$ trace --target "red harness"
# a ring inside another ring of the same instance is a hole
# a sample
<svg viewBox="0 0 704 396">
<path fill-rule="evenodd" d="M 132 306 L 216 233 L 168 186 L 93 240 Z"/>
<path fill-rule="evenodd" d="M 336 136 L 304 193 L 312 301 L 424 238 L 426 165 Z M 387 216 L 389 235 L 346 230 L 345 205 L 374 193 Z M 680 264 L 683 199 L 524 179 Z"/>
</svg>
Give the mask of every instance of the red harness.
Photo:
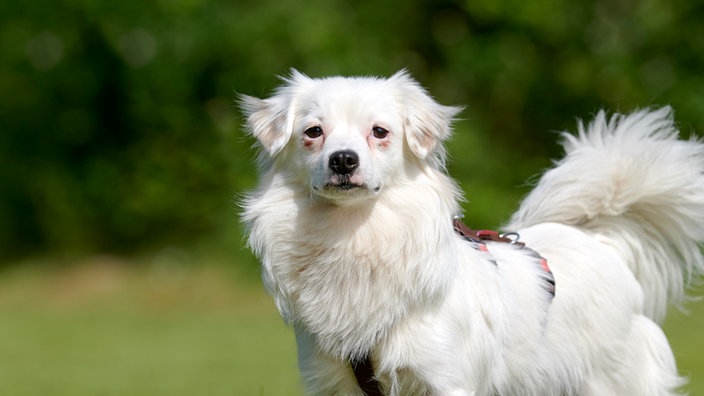
<svg viewBox="0 0 704 396">
<path fill-rule="evenodd" d="M 485 243 L 488 241 L 506 243 L 520 247 L 539 261 L 540 266 L 544 273 L 544 279 L 546 283 L 546 289 L 554 298 L 556 290 L 556 286 L 554 277 L 548 265 L 547 260 L 534 250 L 526 247 L 525 243 L 519 241 L 520 235 L 516 232 L 501 234 L 495 231 L 487 230 L 475 230 L 471 229 L 461 222 L 461 216 L 455 216 L 453 219 L 453 226 L 455 231 L 466 240 L 472 243 L 475 248 L 480 251 L 490 253 Z M 498 266 L 496 260 L 490 259 L 491 262 Z"/>
</svg>

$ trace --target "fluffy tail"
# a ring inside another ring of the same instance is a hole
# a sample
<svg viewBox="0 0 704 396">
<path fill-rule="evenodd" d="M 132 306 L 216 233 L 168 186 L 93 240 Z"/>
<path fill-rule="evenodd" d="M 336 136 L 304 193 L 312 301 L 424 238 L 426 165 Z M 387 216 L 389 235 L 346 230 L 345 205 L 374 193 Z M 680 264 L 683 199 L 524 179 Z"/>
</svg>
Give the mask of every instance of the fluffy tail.
<svg viewBox="0 0 704 396">
<path fill-rule="evenodd" d="M 658 322 L 663 320 L 669 303 L 678 303 L 684 298 L 685 289 L 689 282 L 704 272 L 704 258 L 700 245 L 704 240 L 704 143 L 699 139 L 679 140 L 669 106 L 653 111 L 642 110 L 629 115 L 617 114 L 609 117 L 601 110 L 589 126 L 579 125 L 578 135 L 563 134 L 566 156 L 542 177 L 535 189 L 526 198 L 506 229 L 518 229 L 543 222 L 556 222 L 576 226 L 588 232 L 605 236 L 619 250 L 643 288 L 645 295 L 645 313 Z"/>
</svg>

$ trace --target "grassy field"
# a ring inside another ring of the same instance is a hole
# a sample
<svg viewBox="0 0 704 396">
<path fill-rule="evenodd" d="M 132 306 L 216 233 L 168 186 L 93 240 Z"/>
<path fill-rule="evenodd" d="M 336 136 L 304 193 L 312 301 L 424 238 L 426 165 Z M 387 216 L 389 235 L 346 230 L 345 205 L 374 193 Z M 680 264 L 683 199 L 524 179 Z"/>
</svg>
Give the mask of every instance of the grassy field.
<svg viewBox="0 0 704 396">
<path fill-rule="evenodd" d="M 127 263 L 111 258 L 97 257 L 63 270 L 39 271 L 33 266 L 18 269 L 0 276 L 0 395 L 23 395 L 27 396 L 138 395 L 295 395 L 300 387 L 295 364 L 295 348 L 292 334 L 278 316 L 270 300 L 255 281 L 244 279 L 232 270 L 215 266 L 187 267 L 174 260 L 152 264 L 136 271 Z"/>
<path fill-rule="evenodd" d="M 191 266 L 183 259 L 150 259 L 138 266 L 110 257 L 94 257 L 79 261 L 69 267 L 61 266 L 46 270 L 47 263 L 35 262 L 0 273 L 0 394 L 29 396 L 138 395 L 150 396 L 209 395 L 301 395 L 295 364 L 295 349 L 292 332 L 284 325 L 256 279 L 220 264 Z M 673 311 L 666 326 L 683 373 L 691 377 L 690 391 L 692 395 L 704 394 L 704 302 L 689 304 L 690 317 Z"/>
</svg>

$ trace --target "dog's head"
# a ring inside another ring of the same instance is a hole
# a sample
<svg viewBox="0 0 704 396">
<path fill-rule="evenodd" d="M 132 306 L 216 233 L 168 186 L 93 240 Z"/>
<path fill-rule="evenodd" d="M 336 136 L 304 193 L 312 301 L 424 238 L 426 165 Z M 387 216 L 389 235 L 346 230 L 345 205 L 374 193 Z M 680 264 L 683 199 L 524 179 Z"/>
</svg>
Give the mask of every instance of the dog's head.
<svg viewBox="0 0 704 396">
<path fill-rule="evenodd" d="M 261 147 L 260 160 L 266 168 L 274 167 L 308 185 L 314 194 L 336 202 L 351 202 L 350 199 L 373 197 L 386 187 L 398 180 L 398 173 L 416 171 L 425 167 L 444 168 L 445 152 L 442 142 L 450 136 L 452 119 L 461 109 L 441 105 L 434 101 L 404 70 L 387 79 L 369 77 L 312 79 L 294 70 L 272 97 L 265 99 L 241 96 L 241 104 L 247 119 L 248 130 L 257 140 Z"/>
</svg>

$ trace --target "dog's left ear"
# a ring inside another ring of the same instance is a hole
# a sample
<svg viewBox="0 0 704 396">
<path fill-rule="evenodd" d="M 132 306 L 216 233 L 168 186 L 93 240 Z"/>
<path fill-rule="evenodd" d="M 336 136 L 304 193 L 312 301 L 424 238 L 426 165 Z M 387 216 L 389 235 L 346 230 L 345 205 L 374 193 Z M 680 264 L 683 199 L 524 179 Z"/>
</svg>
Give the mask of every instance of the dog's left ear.
<svg viewBox="0 0 704 396">
<path fill-rule="evenodd" d="M 262 99 L 246 95 L 240 95 L 239 102 L 241 108 L 247 119 L 247 129 L 258 141 L 264 150 L 272 158 L 281 151 L 288 142 L 292 135 L 295 110 L 295 93 L 311 79 L 295 70 L 291 70 L 291 78 L 281 78 L 286 83 L 278 89 L 272 97 L 266 99 Z"/>
<path fill-rule="evenodd" d="M 402 100 L 405 105 L 405 116 L 406 138 L 409 146 L 414 154 L 420 158 L 425 159 L 432 155 L 443 161 L 444 153 L 442 142 L 451 136 L 451 126 L 455 116 L 461 111 L 462 107 L 445 106 L 436 102 L 419 83 L 409 76 L 406 70 L 401 70 L 388 80 L 397 83 L 401 91 Z"/>
</svg>

